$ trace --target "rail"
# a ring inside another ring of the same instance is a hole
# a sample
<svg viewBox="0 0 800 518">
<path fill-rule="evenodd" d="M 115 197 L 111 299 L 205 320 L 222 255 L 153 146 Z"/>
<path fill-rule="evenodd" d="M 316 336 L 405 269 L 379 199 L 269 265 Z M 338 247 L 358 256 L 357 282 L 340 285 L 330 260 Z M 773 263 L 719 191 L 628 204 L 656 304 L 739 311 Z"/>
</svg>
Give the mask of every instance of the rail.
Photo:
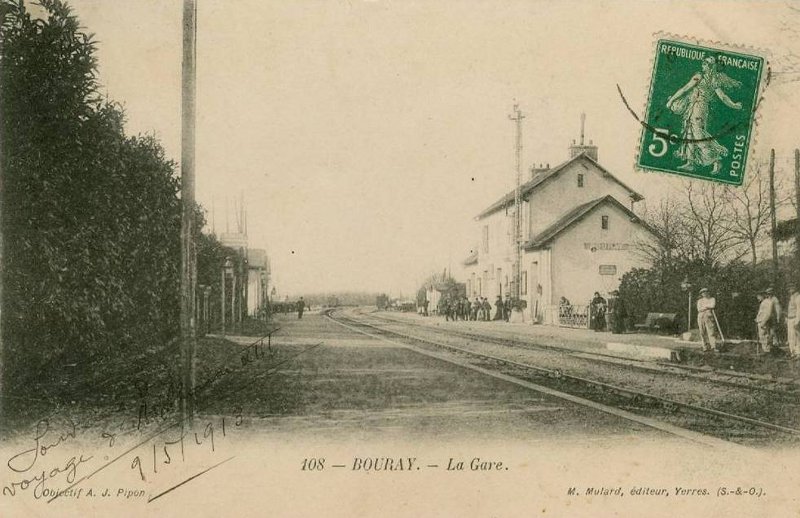
<svg viewBox="0 0 800 518">
<path fill-rule="evenodd" d="M 338 315 L 334 318 L 330 314 L 325 316 L 342 325 L 341 319 L 376 330 L 381 333 L 392 335 L 408 340 L 424 343 L 472 357 L 521 368 L 542 374 L 551 379 L 568 380 L 587 386 L 592 386 L 603 392 L 609 392 L 626 395 L 639 402 L 647 401 L 659 403 L 663 407 L 669 409 L 682 409 L 695 413 L 740 422 L 752 426 L 795 436 L 800 436 L 800 430 L 744 416 L 674 400 L 641 391 L 566 373 L 558 369 L 551 369 L 494 356 L 476 352 L 449 344 L 445 344 L 428 339 L 414 336 L 394 330 L 390 330 L 354 318 Z M 655 424 L 649 421 L 644 423 L 651 427 Z M 576 397 L 566 393 L 562 393 L 571 397 Z M 594 404 L 598 403 L 586 400 Z"/>
</svg>

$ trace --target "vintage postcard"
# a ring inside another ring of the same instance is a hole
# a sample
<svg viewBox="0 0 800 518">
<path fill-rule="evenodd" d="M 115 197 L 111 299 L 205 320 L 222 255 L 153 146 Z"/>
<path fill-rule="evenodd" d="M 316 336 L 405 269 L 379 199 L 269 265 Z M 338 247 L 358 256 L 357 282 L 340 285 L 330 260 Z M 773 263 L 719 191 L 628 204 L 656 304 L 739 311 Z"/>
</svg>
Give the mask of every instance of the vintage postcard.
<svg viewBox="0 0 800 518">
<path fill-rule="evenodd" d="M 0 0 L 0 516 L 555 517 L 797 517 L 800 510 L 800 144 L 794 121 L 800 105 L 800 4 L 789 1 L 446 1 Z"/>
</svg>

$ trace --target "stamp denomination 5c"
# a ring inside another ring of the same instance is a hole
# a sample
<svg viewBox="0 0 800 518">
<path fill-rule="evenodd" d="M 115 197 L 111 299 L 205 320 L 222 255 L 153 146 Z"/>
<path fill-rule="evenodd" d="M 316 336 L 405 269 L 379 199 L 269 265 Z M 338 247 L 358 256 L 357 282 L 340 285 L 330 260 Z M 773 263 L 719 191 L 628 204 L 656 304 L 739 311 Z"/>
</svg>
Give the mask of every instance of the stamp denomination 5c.
<svg viewBox="0 0 800 518">
<path fill-rule="evenodd" d="M 753 135 L 755 116 L 764 77 L 765 60 L 763 56 L 669 39 L 659 39 L 657 43 L 642 136 L 638 154 L 637 167 L 735 185 L 742 184 Z"/>
</svg>

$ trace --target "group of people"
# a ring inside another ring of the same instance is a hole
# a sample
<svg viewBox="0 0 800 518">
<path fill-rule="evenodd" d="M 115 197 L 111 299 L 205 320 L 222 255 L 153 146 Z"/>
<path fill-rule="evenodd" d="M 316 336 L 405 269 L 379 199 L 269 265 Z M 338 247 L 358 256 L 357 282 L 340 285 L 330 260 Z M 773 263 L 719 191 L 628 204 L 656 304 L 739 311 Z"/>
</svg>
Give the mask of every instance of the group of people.
<svg viewBox="0 0 800 518">
<path fill-rule="evenodd" d="M 615 290 L 610 293 L 610 297 L 607 299 L 601 296 L 599 292 L 595 292 L 593 297 L 590 302 L 590 327 L 596 331 L 609 331 L 615 334 L 619 334 L 626 331 L 625 321 L 627 317 L 627 313 L 622 300 L 619 296 L 619 291 Z"/>
<path fill-rule="evenodd" d="M 797 283 L 791 282 L 788 287 L 789 297 L 785 314 L 779 300 L 774 294 L 771 288 L 767 288 L 758 294 L 759 302 L 759 308 L 755 319 L 758 330 L 758 336 L 761 349 L 765 352 L 774 352 L 785 341 L 788 347 L 789 356 L 793 359 L 800 359 L 800 348 L 798 342 L 800 335 L 800 293 Z"/>
<path fill-rule="evenodd" d="M 494 306 L 490 303 L 486 297 L 476 297 L 471 302 L 467 296 L 457 296 L 441 297 L 437 310 L 440 315 L 444 315 L 447 321 L 488 321 L 492 320 L 499 321 L 508 321 L 510 316 L 513 305 L 511 297 L 508 296 L 504 299 L 498 294 Z M 494 308 L 494 316 L 491 315 Z"/>
<path fill-rule="evenodd" d="M 766 287 L 757 294 L 759 302 L 758 310 L 755 319 L 757 329 L 759 347 L 762 351 L 768 353 L 776 353 L 785 339 L 789 354 L 792 359 L 800 359 L 800 287 L 796 281 L 788 284 L 789 298 L 785 314 L 782 305 L 771 287 Z M 716 350 L 717 333 L 719 329 L 719 324 L 715 313 L 716 305 L 716 300 L 706 287 L 700 290 L 700 297 L 697 302 L 698 320 L 698 327 L 705 350 L 709 352 Z"/>
</svg>

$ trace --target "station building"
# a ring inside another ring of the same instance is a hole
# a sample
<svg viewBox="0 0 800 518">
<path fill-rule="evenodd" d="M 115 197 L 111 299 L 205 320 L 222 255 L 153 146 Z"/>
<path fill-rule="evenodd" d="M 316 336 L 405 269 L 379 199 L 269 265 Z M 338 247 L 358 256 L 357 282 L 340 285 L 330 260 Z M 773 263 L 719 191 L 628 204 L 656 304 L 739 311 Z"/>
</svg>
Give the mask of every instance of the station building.
<svg viewBox="0 0 800 518">
<path fill-rule="evenodd" d="M 520 295 L 527 303 L 525 319 L 533 322 L 551 324 L 559 323 L 559 304 L 563 297 L 576 307 L 587 306 L 595 290 L 606 295 L 618 287 L 621 275 L 636 267 L 647 267 L 646 261 L 637 251 L 637 243 L 654 238 L 652 231 L 633 212 L 634 204 L 644 198 L 598 163 L 598 151 L 591 141 L 585 146 L 582 136 L 580 143 L 573 142 L 569 149 L 569 159 L 556 167 L 542 166 L 531 168 L 529 180 L 521 186 L 522 234 L 520 276 Z M 515 194 L 512 190 L 475 217 L 481 240 L 464 261 L 468 297 L 483 296 L 493 303 L 499 293 L 504 297 L 514 292 L 513 267 L 516 258 L 514 228 Z"/>
</svg>

